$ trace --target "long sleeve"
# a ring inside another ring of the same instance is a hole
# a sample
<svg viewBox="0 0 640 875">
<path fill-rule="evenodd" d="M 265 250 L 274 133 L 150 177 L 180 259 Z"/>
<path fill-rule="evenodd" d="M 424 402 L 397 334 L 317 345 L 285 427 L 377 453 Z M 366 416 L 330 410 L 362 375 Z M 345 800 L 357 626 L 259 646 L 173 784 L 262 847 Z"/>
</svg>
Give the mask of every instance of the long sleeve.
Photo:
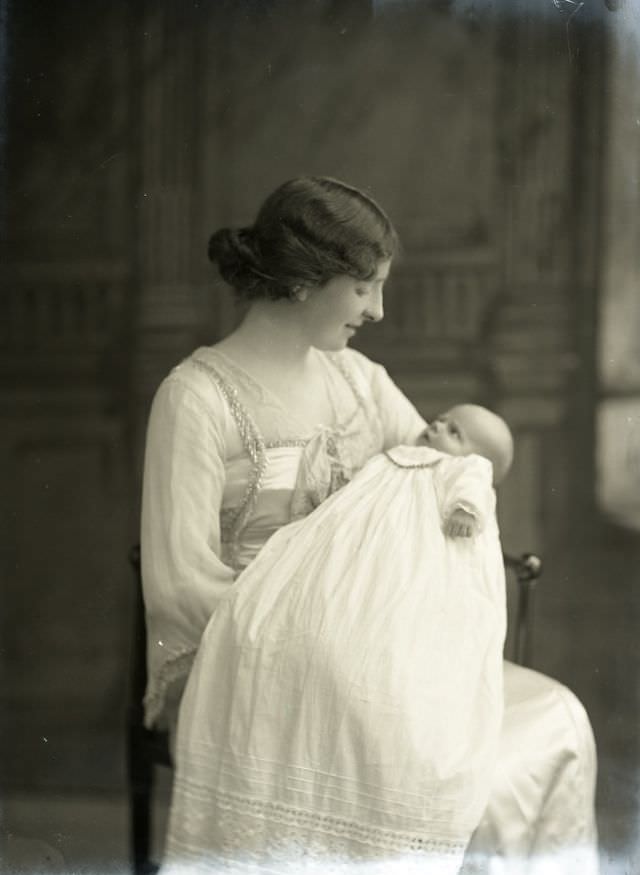
<svg viewBox="0 0 640 875">
<path fill-rule="evenodd" d="M 224 484 L 224 427 L 226 412 L 224 402 L 210 383 L 206 383 L 206 394 L 202 394 L 174 372 L 160 386 L 153 403 L 148 426 L 145 460 L 141 533 L 143 586 L 147 616 L 149 680 L 145 699 L 147 724 L 151 725 L 162 711 L 168 688 L 185 678 L 205 627 L 218 601 L 226 595 L 233 580 L 233 571 L 220 560 L 220 531 L 219 514 Z"/>
<path fill-rule="evenodd" d="M 456 508 L 461 508 L 474 515 L 479 531 L 485 528 L 488 518 L 495 513 L 495 494 L 492 484 L 493 471 L 490 461 L 478 455 L 469 455 L 460 457 L 444 456 L 434 467 L 434 486 L 442 521 L 446 520 Z"/>
</svg>

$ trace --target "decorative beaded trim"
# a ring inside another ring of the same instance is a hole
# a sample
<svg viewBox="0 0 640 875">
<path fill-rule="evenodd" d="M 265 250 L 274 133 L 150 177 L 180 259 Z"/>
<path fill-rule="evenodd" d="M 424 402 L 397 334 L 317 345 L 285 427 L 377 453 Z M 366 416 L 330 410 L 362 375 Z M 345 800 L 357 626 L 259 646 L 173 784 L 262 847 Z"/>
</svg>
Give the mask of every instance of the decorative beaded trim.
<svg viewBox="0 0 640 875">
<path fill-rule="evenodd" d="M 213 366 L 194 357 L 194 363 L 209 375 L 221 392 L 227 403 L 240 435 L 245 451 L 249 457 L 251 464 L 247 487 L 241 503 L 235 511 L 234 518 L 227 514 L 224 523 L 225 540 L 229 545 L 230 557 L 233 567 L 237 567 L 237 542 L 238 536 L 254 508 L 263 479 L 267 464 L 265 452 L 265 443 L 253 419 L 239 400 L 237 389 L 223 378 Z"/>
<path fill-rule="evenodd" d="M 433 468 L 440 464 L 443 460 L 440 458 L 427 463 L 416 463 L 406 464 L 399 461 L 394 458 L 390 451 L 384 451 L 384 455 L 397 467 L 403 469 L 422 469 Z"/>
<path fill-rule="evenodd" d="M 373 434 L 381 434 L 381 423 L 375 405 L 364 396 L 351 369 L 347 365 L 343 357 L 339 354 L 328 354 L 329 359 L 340 372 L 350 387 L 358 403 L 370 425 Z"/>
<path fill-rule="evenodd" d="M 366 411 L 367 405 L 364 396 L 363 396 L 351 371 L 345 364 L 344 357 L 339 354 L 333 354 L 329 353 L 327 356 L 329 360 L 338 370 L 344 378 L 352 391 L 359 406 Z"/>
<path fill-rule="evenodd" d="M 284 439 L 265 442 L 254 420 L 239 399 L 237 388 L 220 373 L 217 368 L 197 357 L 193 357 L 194 364 L 211 378 L 224 397 L 238 429 L 244 449 L 250 459 L 251 467 L 244 496 L 239 505 L 232 508 L 222 508 L 220 514 L 220 527 L 225 561 L 238 571 L 238 542 L 240 533 L 254 510 L 258 494 L 262 486 L 267 465 L 266 450 L 287 447 L 304 447 L 309 443 L 309 439 Z M 364 412 L 366 417 L 370 418 L 368 406 L 351 372 L 340 355 L 327 354 L 327 358 L 343 377 L 352 391 L 358 405 Z M 327 444 L 328 454 L 337 457 L 337 452 L 330 452 L 336 443 L 332 436 Z M 262 388 L 248 375 L 251 384 L 264 393 Z M 343 474 L 338 478 L 340 486 L 347 481 Z M 341 428 L 329 429 L 334 434 L 340 434 Z M 335 467 L 335 459 L 331 467 Z"/>
</svg>

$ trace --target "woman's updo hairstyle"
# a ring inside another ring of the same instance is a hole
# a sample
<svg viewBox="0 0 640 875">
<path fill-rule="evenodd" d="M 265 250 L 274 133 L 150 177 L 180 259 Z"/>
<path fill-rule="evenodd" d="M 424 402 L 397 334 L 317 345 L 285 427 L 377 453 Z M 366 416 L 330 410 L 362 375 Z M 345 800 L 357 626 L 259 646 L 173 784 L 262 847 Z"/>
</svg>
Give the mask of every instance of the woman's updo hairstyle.
<svg viewBox="0 0 640 875">
<path fill-rule="evenodd" d="M 223 228 L 210 238 L 208 251 L 210 260 L 217 265 L 222 278 L 231 286 L 239 297 L 248 300 L 265 297 L 271 299 L 292 298 L 298 286 L 320 286 L 339 275 L 347 275 L 366 281 L 374 276 L 380 261 L 392 258 L 397 248 L 397 235 L 389 219 L 374 200 L 356 188 L 327 177 L 302 177 L 285 182 L 267 198 L 260 210 L 253 226 L 239 229 Z"/>
</svg>

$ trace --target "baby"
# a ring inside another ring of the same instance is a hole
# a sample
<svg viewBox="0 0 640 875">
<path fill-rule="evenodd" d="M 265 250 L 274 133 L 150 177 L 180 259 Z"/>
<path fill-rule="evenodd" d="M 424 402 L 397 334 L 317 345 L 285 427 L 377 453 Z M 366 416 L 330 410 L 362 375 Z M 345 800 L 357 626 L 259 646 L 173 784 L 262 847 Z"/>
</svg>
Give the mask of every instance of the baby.
<svg viewBox="0 0 640 875">
<path fill-rule="evenodd" d="M 485 457 L 492 463 L 494 485 L 499 484 L 509 471 L 513 457 L 513 439 L 509 428 L 504 420 L 496 414 L 484 407 L 472 404 L 461 404 L 453 407 L 439 416 L 429 424 L 418 441 L 418 445 L 428 446 L 450 456 L 465 456 L 474 454 Z M 449 537 L 470 537 L 476 528 L 476 516 L 463 507 L 456 507 L 444 521 L 443 530 Z"/>
</svg>

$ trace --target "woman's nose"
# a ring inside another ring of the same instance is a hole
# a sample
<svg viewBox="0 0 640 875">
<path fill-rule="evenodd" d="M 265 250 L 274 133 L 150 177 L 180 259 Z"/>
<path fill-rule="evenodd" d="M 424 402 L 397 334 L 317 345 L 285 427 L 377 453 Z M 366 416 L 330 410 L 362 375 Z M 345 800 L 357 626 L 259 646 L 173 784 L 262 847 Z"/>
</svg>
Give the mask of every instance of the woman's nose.
<svg viewBox="0 0 640 875">
<path fill-rule="evenodd" d="M 377 322 L 382 320 L 384 315 L 383 302 L 383 294 L 381 290 L 372 293 L 368 301 L 364 316 L 367 320 Z"/>
</svg>

